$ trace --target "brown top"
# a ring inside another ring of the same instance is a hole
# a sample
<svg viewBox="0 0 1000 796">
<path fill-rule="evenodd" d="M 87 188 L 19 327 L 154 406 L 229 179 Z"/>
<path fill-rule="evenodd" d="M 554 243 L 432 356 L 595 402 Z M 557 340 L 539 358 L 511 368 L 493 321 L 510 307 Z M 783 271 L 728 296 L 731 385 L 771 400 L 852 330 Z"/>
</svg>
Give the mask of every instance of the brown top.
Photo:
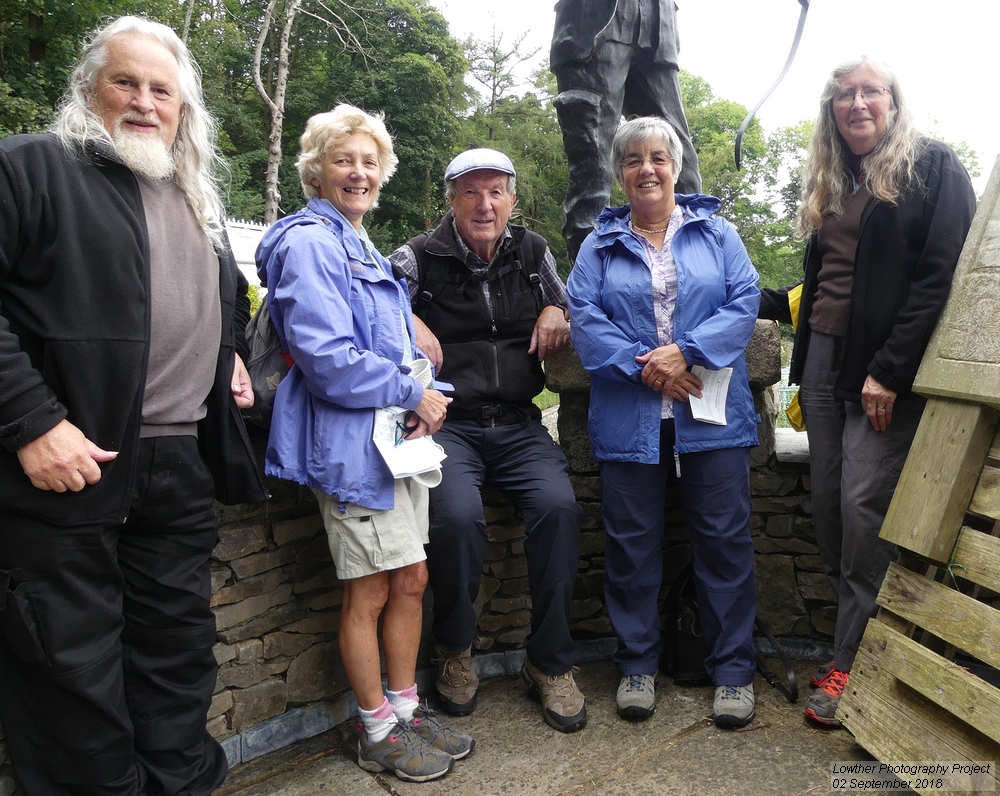
<svg viewBox="0 0 1000 796">
<path fill-rule="evenodd" d="M 825 217 L 818 233 L 818 248 L 821 259 L 817 290 L 809 319 L 810 328 L 814 331 L 836 336 L 845 336 L 848 321 L 855 257 L 861 229 L 861 214 L 871 194 L 863 185 L 845 201 L 842 216 L 830 215 Z"/>
</svg>

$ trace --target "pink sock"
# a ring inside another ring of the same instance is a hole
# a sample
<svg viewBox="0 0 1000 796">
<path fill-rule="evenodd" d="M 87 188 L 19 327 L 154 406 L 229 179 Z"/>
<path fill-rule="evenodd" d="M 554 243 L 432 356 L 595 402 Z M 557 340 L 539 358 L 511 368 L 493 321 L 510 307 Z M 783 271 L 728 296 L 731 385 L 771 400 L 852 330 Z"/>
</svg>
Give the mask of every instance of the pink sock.
<svg viewBox="0 0 1000 796">
<path fill-rule="evenodd" d="M 397 692 L 386 689 L 387 698 L 391 704 L 396 717 L 401 722 L 407 722 L 412 721 L 415 709 L 418 707 L 419 703 L 418 693 L 416 683 L 403 690 Z"/>
<path fill-rule="evenodd" d="M 359 715 L 369 743 L 378 743 L 386 737 L 397 721 L 393 708 L 388 699 L 384 698 L 382 705 L 373 711 L 367 711 L 359 707 Z"/>
</svg>

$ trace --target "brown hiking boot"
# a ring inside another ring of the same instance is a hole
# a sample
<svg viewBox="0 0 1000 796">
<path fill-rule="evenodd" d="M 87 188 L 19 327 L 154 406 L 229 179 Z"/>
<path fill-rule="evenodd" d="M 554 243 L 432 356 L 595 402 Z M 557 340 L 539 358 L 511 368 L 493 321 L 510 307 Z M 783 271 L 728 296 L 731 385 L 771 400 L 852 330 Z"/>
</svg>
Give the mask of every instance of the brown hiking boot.
<svg viewBox="0 0 1000 796">
<path fill-rule="evenodd" d="M 453 716 L 463 716 L 471 714 L 475 708 L 478 694 L 479 680 L 471 653 L 471 646 L 464 651 L 452 652 L 436 646 L 435 651 L 436 655 L 430 661 L 439 667 L 435 684 L 444 711 Z"/>
<path fill-rule="evenodd" d="M 563 732 L 573 732 L 581 729 L 586 725 L 587 717 L 584 697 L 575 683 L 574 672 L 579 670 L 574 667 L 560 675 L 545 675 L 526 658 L 521 673 L 522 679 L 541 700 L 543 717 L 549 725 Z"/>
</svg>

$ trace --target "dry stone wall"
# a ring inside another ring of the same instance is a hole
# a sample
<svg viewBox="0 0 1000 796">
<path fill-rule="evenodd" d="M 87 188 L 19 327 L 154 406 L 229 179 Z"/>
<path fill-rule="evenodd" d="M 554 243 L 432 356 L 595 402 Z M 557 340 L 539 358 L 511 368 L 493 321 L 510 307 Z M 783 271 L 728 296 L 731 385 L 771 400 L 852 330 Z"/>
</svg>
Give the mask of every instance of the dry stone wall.
<svg viewBox="0 0 1000 796">
<path fill-rule="evenodd" d="M 267 504 L 219 507 L 220 537 L 212 558 L 213 606 L 217 619 L 218 680 L 208 720 L 209 731 L 222 742 L 233 765 L 323 731 L 355 715 L 357 708 L 341 663 L 337 644 L 342 594 L 313 497 L 307 489 L 274 480 L 267 482 L 272 495 Z M 807 468 L 802 455 L 782 456 L 782 445 L 775 446 L 776 401 L 770 385 L 778 381 L 777 326 L 761 321 L 747 355 L 760 418 L 762 446 L 753 452 L 753 525 L 760 611 L 778 635 L 801 648 L 828 640 L 833 630 L 833 595 L 821 570 L 811 524 Z M 572 627 L 583 660 L 609 656 L 615 645 L 603 598 L 604 532 L 601 516 L 599 475 L 585 432 L 589 382 L 574 353 L 568 352 L 546 363 L 549 387 L 561 394 L 557 433 L 570 461 L 572 482 L 583 511 L 580 564 L 572 608 Z M 495 489 L 484 489 L 489 538 L 479 601 L 480 619 L 474 648 L 481 676 L 515 673 L 523 659 L 522 643 L 529 629 L 531 603 L 528 589 L 523 520 Z M 667 514 L 664 594 L 690 556 L 681 512 Z M 432 678 L 428 595 L 418 681 L 423 691 L 431 687 Z M 9 796 L 13 788 L 4 741 L 0 737 L 0 796 Z M 259 433 L 254 440 L 262 453 L 265 440 Z"/>
</svg>

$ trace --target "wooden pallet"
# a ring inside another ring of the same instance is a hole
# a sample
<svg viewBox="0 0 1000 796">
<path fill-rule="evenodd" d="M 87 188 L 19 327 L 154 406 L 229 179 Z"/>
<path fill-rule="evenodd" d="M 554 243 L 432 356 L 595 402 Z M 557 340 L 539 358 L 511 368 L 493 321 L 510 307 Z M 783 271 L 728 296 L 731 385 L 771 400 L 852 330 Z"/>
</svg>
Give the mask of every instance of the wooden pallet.
<svg viewBox="0 0 1000 796">
<path fill-rule="evenodd" d="M 995 766 L 1000 763 L 1000 689 L 954 661 L 969 658 L 1000 670 L 1000 588 L 1000 365 L 1000 163 L 998 159 L 960 259 L 949 302 L 924 357 L 914 388 L 929 399 L 880 534 L 900 547 L 900 560 L 890 566 L 878 598 L 879 614 L 869 622 L 837 714 L 860 744 L 882 762 L 993 762 L 992 786 L 1000 792 Z M 916 788 L 921 792 L 941 792 L 930 788 Z"/>
</svg>

